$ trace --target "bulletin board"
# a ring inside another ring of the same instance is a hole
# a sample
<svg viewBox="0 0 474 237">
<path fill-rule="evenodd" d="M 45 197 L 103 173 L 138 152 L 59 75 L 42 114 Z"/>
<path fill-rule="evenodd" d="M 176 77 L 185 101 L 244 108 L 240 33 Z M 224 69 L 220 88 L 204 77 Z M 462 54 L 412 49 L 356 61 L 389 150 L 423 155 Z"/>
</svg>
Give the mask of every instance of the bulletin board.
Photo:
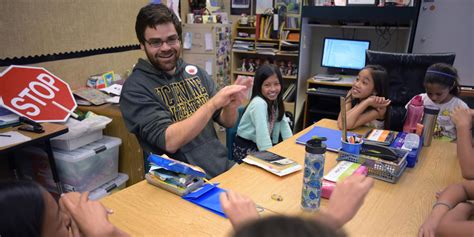
<svg viewBox="0 0 474 237">
<path fill-rule="evenodd" d="M 83 0 L 79 1 L 67 0 L 43 0 L 39 1 L 19 0 L 3 0 L 0 10 L 0 41 L 2 48 L 0 52 L 0 59 L 19 57 L 27 57 L 75 52 L 138 45 L 134 29 L 135 19 L 140 8 L 147 4 L 149 0 Z"/>
</svg>

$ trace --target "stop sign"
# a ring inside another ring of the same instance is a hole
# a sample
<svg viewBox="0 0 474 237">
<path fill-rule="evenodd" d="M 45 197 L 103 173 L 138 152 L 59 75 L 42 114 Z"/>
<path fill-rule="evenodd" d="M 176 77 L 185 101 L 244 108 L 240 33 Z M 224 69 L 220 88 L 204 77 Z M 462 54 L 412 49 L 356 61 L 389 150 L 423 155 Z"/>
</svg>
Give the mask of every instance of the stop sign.
<svg viewBox="0 0 474 237">
<path fill-rule="evenodd" d="M 68 84 L 63 81 L 45 69 L 40 67 L 18 66 L 12 65 L 0 74 L 0 104 L 21 116 L 25 116 L 32 120 L 39 122 L 61 122 L 65 121 L 77 106 Z"/>
</svg>

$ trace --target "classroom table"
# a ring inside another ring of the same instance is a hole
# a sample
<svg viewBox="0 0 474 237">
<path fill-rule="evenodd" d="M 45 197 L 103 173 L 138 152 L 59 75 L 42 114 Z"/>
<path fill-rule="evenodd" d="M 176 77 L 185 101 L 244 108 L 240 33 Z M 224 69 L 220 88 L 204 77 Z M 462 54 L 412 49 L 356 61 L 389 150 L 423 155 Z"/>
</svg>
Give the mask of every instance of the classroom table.
<svg viewBox="0 0 474 237">
<path fill-rule="evenodd" d="M 5 155 L 8 157 L 11 168 L 13 168 L 16 176 L 17 176 L 16 171 L 14 164 L 14 154 L 17 150 L 28 146 L 40 144 L 44 144 L 43 148 L 47 154 L 54 182 L 55 182 L 59 194 L 63 193 L 62 185 L 59 178 L 51 146 L 50 139 L 68 132 L 68 127 L 64 125 L 51 123 L 41 123 L 44 130 L 44 133 L 37 133 L 17 130 L 19 126 L 4 128 L 0 129 L 0 133 L 12 131 L 16 131 L 32 139 L 30 140 L 6 146 L 0 147 L 0 155 Z"/>
<path fill-rule="evenodd" d="M 373 188 L 368 195 L 364 204 L 355 218 L 345 225 L 344 229 L 351 236 L 416 236 L 419 227 L 431 210 L 432 204 L 435 200 L 435 193 L 448 185 L 462 180 L 456 154 L 456 144 L 437 140 L 433 140 L 431 147 L 424 147 L 415 168 L 408 168 L 396 184 L 376 180 Z M 191 236 L 223 236 L 228 234 L 231 229 L 231 225 L 226 219 L 185 201 L 179 197 L 148 184 L 144 181 L 103 199 L 102 203 L 109 208 L 113 209 L 115 213 L 110 216 L 110 220 L 121 229 L 135 236 L 151 235 L 176 236 L 184 235 Z M 306 215 L 300 207 L 302 180 L 302 170 L 284 177 L 279 177 L 253 166 L 242 163 L 210 181 L 220 183 L 220 187 L 233 190 L 251 197 L 257 204 L 265 208 L 265 215 L 271 215 L 276 213 L 294 215 Z M 308 131 L 312 127 L 308 127 L 291 138 L 272 148 L 271 151 L 295 160 L 304 165 L 304 146 L 295 143 L 296 138 Z M 326 154 L 325 173 L 335 166 L 337 154 L 329 151 Z M 315 125 L 331 128 L 337 128 L 335 120 L 322 119 Z M 274 193 L 281 196 L 284 200 L 278 201 L 270 198 Z M 362 134 L 368 129 L 363 128 L 354 131 Z M 324 209 L 328 200 L 322 199 L 321 205 Z"/>
</svg>

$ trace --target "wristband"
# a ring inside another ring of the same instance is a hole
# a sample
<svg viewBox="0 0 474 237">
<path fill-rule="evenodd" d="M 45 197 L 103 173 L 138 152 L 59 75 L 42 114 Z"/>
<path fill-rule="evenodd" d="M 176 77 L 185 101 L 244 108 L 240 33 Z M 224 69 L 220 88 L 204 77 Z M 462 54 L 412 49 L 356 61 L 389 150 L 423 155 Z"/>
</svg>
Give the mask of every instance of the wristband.
<svg viewBox="0 0 474 237">
<path fill-rule="evenodd" d="M 450 210 L 452 209 L 452 206 L 449 204 L 445 202 L 438 201 L 434 203 L 432 207 L 433 210 L 436 206 L 441 205 L 443 205 L 449 208 L 447 209 Z"/>
</svg>

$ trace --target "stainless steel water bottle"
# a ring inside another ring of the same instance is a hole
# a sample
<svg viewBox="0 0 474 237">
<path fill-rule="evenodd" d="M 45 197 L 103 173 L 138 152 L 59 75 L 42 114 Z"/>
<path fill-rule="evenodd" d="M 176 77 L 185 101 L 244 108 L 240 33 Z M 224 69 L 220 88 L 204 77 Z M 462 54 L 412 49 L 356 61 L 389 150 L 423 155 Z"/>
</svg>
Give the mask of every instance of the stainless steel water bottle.
<svg viewBox="0 0 474 237">
<path fill-rule="evenodd" d="M 321 138 L 316 138 L 309 140 L 306 144 L 305 163 L 302 192 L 301 203 L 302 208 L 306 211 L 315 211 L 319 210 L 321 193 L 322 183 L 322 179 L 324 175 L 325 154 L 326 150 L 326 145 L 321 142 L 327 139 L 323 137 Z"/>
<path fill-rule="evenodd" d="M 425 106 L 424 110 L 423 123 L 423 146 L 430 146 L 435 130 L 437 119 L 440 109 L 436 107 L 432 106 Z"/>
</svg>

